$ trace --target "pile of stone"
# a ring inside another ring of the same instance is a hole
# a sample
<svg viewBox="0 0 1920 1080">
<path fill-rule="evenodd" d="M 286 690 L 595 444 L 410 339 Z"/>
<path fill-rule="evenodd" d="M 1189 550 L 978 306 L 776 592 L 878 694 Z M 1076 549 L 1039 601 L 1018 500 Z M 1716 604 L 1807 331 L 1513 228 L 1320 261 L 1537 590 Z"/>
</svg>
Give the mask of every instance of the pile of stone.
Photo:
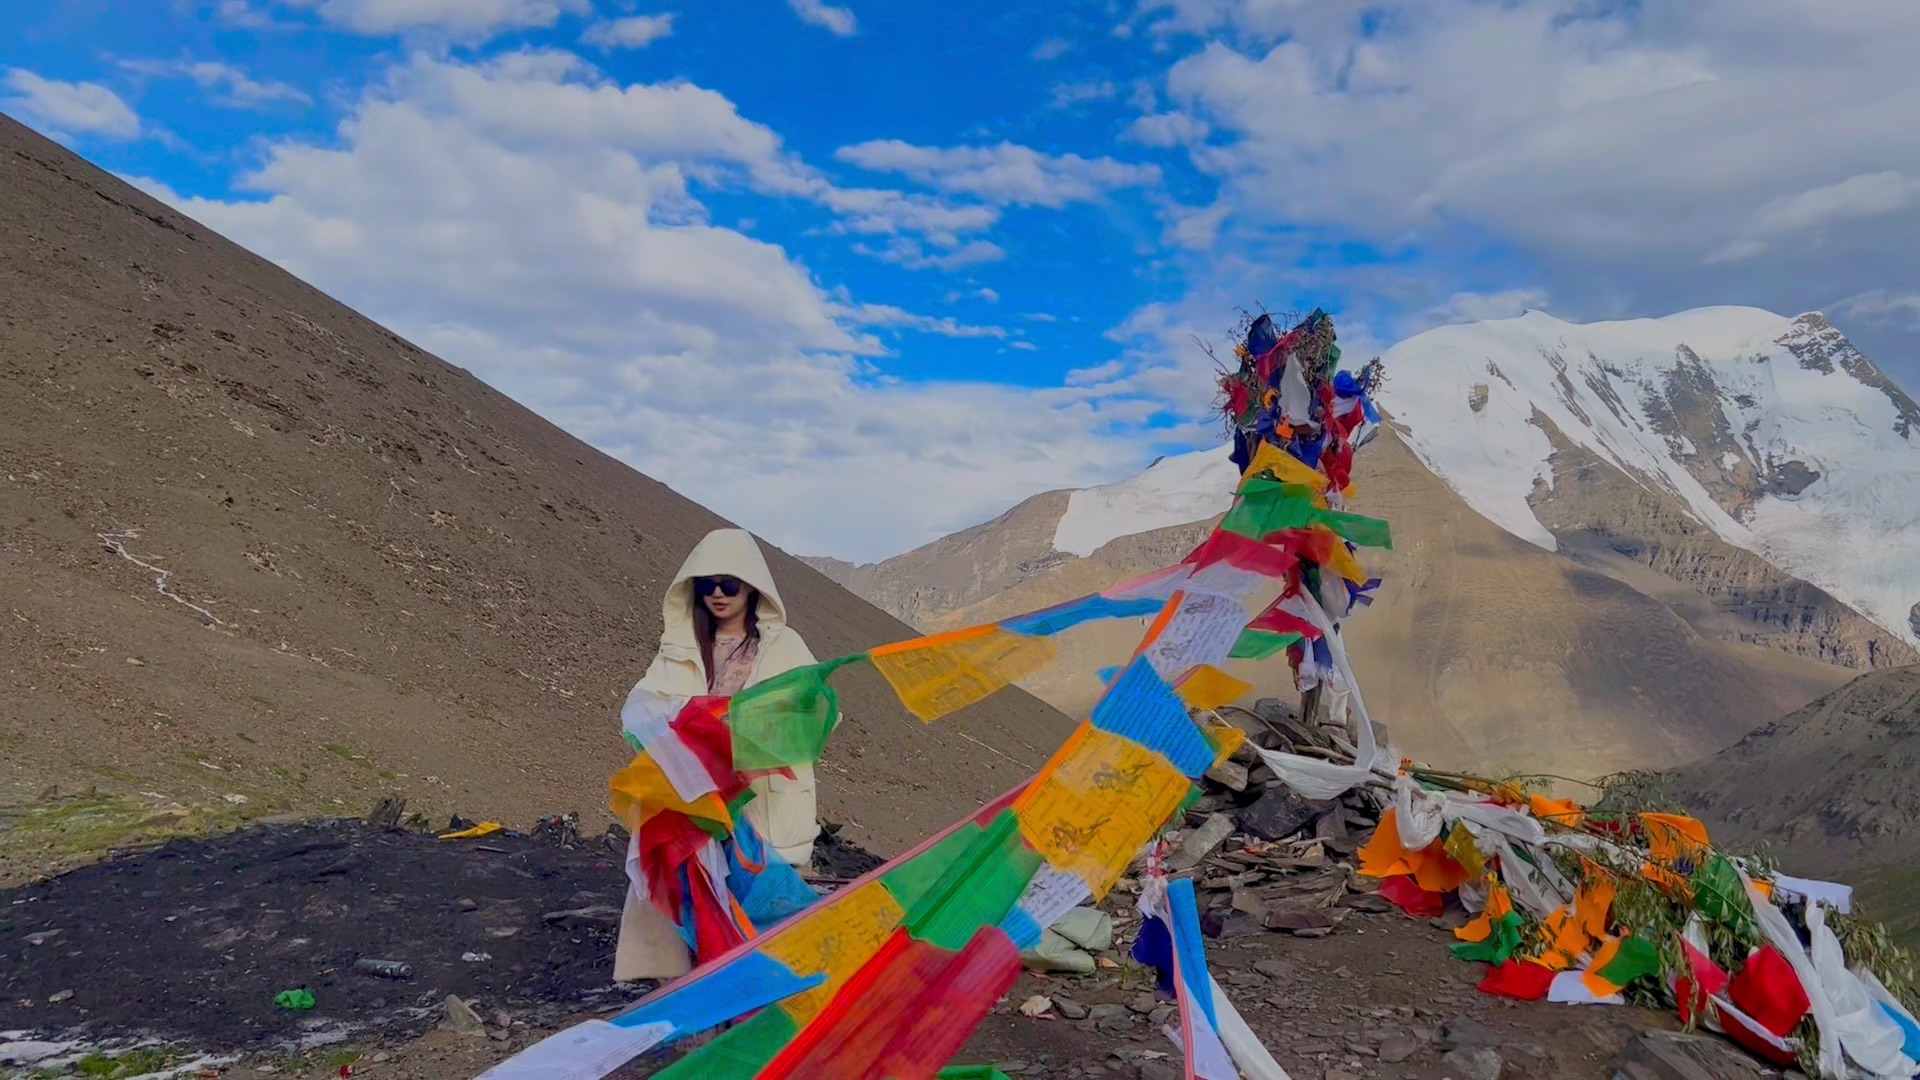
<svg viewBox="0 0 1920 1080">
<path fill-rule="evenodd" d="M 1233 757 L 1206 773 L 1201 797 L 1191 806 L 1185 829 L 1170 835 L 1171 851 L 1164 866 L 1174 877 L 1193 877 L 1201 901 L 1203 932 L 1222 940 L 1272 931 L 1306 938 L 1328 935 L 1353 911 L 1381 913 L 1393 909 L 1377 893 L 1377 882 L 1356 875 L 1356 852 L 1370 838 L 1385 808 L 1385 788 L 1364 786 L 1331 801 L 1305 799 L 1272 773 L 1252 747 L 1342 759 L 1344 730 L 1333 725 L 1302 723 L 1297 710 L 1283 700 L 1268 698 L 1235 717 L 1261 729 Z"/>
</svg>

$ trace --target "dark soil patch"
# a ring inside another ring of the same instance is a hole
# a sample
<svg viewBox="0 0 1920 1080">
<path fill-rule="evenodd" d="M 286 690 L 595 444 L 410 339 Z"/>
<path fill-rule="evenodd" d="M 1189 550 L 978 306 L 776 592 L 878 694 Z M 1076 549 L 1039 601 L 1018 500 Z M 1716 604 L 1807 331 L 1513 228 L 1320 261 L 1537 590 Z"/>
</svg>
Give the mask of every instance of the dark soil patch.
<svg viewBox="0 0 1920 1080">
<path fill-rule="evenodd" d="M 815 845 L 811 874 L 830 879 L 849 880 L 855 879 L 882 865 L 885 860 L 847 841 L 836 830 L 822 833 Z"/>
<path fill-rule="evenodd" d="M 442 842 L 432 834 L 331 821 L 175 842 L 0 894 L 0 1029 L 29 1030 L 44 1038 L 156 1037 L 219 1053 L 354 1038 L 412 1037 L 439 1023 L 449 993 L 471 1001 L 490 1022 L 500 1010 L 530 1025 L 549 1025 L 585 1010 L 613 1009 L 649 988 L 613 986 L 610 977 L 624 877 L 620 853 L 604 838 L 563 845 L 511 834 Z M 359 959 L 397 960 L 411 966 L 411 977 L 394 981 L 353 970 Z M 277 1009 L 274 995 L 291 987 L 311 990 L 318 1007 L 306 1013 Z"/>
</svg>

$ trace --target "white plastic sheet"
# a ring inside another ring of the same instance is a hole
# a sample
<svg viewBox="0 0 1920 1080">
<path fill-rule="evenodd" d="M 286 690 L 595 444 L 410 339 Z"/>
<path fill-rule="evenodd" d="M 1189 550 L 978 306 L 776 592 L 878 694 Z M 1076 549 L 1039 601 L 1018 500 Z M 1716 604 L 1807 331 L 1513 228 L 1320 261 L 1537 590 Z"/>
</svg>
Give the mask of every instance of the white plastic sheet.
<svg viewBox="0 0 1920 1080">
<path fill-rule="evenodd" d="M 1784 915 L 1755 887 L 1745 871 L 1736 866 L 1762 933 L 1790 963 L 1809 998 L 1819 1039 L 1819 1066 L 1822 1080 L 1847 1080 L 1847 1068 L 1835 1025 L 1835 1009 L 1796 934 Z"/>
<path fill-rule="evenodd" d="M 1344 646 L 1326 614 L 1314 603 L 1303 605 L 1301 613 L 1323 630 L 1341 685 L 1331 687 L 1338 702 L 1343 695 L 1349 695 L 1352 708 L 1359 715 L 1354 727 L 1355 764 L 1345 765 L 1309 757 L 1254 748 L 1275 775 L 1304 798 L 1322 801 L 1333 799 L 1379 775 L 1390 777 L 1397 771 L 1399 756 L 1392 749 L 1379 747 Z"/>
<path fill-rule="evenodd" d="M 1246 1080 L 1292 1080 L 1278 1063 L 1228 999 L 1217 982 L 1209 976 L 1215 1011 L 1219 1024 L 1218 1034 L 1232 1059 Z"/>
<path fill-rule="evenodd" d="M 555 1034 L 480 1074 L 475 1080 L 599 1080 L 664 1040 L 673 1030 L 672 1024 L 660 1023 L 631 1028 L 622 1027 L 600 1020 L 588 1020 Z"/>
<path fill-rule="evenodd" d="M 1830 1031 L 1836 1035 L 1843 1050 L 1863 1071 L 1877 1080 L 1910 1080 L 1920 1068 L 1902 1052 L 1906 1033 L 1882 1010 L 1867 987 L 1846 967 L 1842 948 L 1826 921 L 1826 907 L 1816 903 L 1807 909 L 1811 961 L 1835 1015 Z"/>
<path fill-rule="evenodd" d="M 1422 851 L 1437 840 L 1446 821 L 1447 801 L 1440 793 L 1427 790 L 1409 775 L 1399 775 L 1395 781 L 1395 819 L 1401 846 L 1408 851 Z"/>
<path fill-rule="evenodd" d="M 1776 894 L 1791 899 L 1797 899 L 1810 903 L 1821 903 L 1843 914 L 1851 913 L 1852 886 L 1813 879 L 1799 878 L 1777 873 L 1773 880 Z"/>
<path fill-rule="evenodd" d="M 1464 826 L 1476 837 L 1476 845 L 1482 854 L 1499 859 L 1501 877 L 1513 902 L 1538 919 L 1544 919 L 1572 901 L 1571 893 L 1557 891 L 1555 886 L 1538 876 L 1536 868 L 1518 855 L 1505 834 L 1470 821 L 1463 821 Z"/>
<path fill-rule="evenodd" d="M 1585 1005 L 1623 1005 L 1625 1001 L 1623 994 L 1616 993 L 1603 998 L 1595 996 L 1585 983 L 1582 971 L 1563 971 L 1556 974 L 1550 985 L 1547 1000 L 1551 1003 Z"/>
</svg>

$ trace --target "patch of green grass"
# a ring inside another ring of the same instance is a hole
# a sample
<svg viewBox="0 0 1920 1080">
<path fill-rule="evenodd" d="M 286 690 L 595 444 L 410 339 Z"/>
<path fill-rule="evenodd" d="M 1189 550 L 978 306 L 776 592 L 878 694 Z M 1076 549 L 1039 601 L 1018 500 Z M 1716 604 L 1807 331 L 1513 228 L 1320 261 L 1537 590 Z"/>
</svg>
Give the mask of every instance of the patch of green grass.
<svg viewBox="0 0 1920 1080">
<path fill-rule="evenodd" d="M 117 848 L 230 830 L 267 809 L 250 805 L 172 806 L 157 807 L 133 796 L 89 792 L 0 810 L 0 854 L 16 853 L 40 862 L 50 856 L 57 861 L 86 860 Z"/>
<path fill-rule="evenodd" d="M 106 1080 L 137 1076 L 161 1070 L 181 1059 L 179 1053 L 169 1048 L 136 1048 L 111 1056 L 100 1052 L 90 1053 L 72 1065 L 73 1072 L 82 1076 L 102 1078 Z"/>
<path fill-rule="evenodd" d="M 249 695 L 248 701 L 270 715 L 277 714 L 277 705 L 272 699 L 259 695 Z"/>
<path fill-rule="evenodd" d="M 1860 907 L 1864 915 L 1882 921 L 1895 941 L 1909 949 L 1920 953 L 1920 869 L 1896 868 L 1865 876 L 1858 885 Z"/>
<path fill-rule="evenodd" d="M 323 749 L 358 767 L 372 771 L 376 768 L 368 757 L 357 753 L 342 745 L 334 743 L 321 744 Z"/>
</svg>

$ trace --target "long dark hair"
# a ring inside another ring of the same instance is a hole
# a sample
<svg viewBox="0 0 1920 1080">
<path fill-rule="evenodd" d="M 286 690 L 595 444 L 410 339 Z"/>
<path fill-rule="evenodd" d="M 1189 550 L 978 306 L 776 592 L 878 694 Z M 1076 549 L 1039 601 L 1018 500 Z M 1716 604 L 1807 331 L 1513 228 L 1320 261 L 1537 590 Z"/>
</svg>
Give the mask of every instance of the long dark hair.
<svg viewBox="0 0 1920 1080">
<path fill-rule="evenodd" d="M 699 647 L 709 691 L 713 687 L 716 676 L 714 652 L 718 622 L 708 609 L 699 593 L 697 582 L 691 596 L 694 633 Z M 748 641 L 757 644 L 760 638 L 757 612 L 761 597 L 759 591 L 742 581 L 748 595 L 745 617 L 745 638 L 737 648 L 746 648 Z"/>
</svg>

